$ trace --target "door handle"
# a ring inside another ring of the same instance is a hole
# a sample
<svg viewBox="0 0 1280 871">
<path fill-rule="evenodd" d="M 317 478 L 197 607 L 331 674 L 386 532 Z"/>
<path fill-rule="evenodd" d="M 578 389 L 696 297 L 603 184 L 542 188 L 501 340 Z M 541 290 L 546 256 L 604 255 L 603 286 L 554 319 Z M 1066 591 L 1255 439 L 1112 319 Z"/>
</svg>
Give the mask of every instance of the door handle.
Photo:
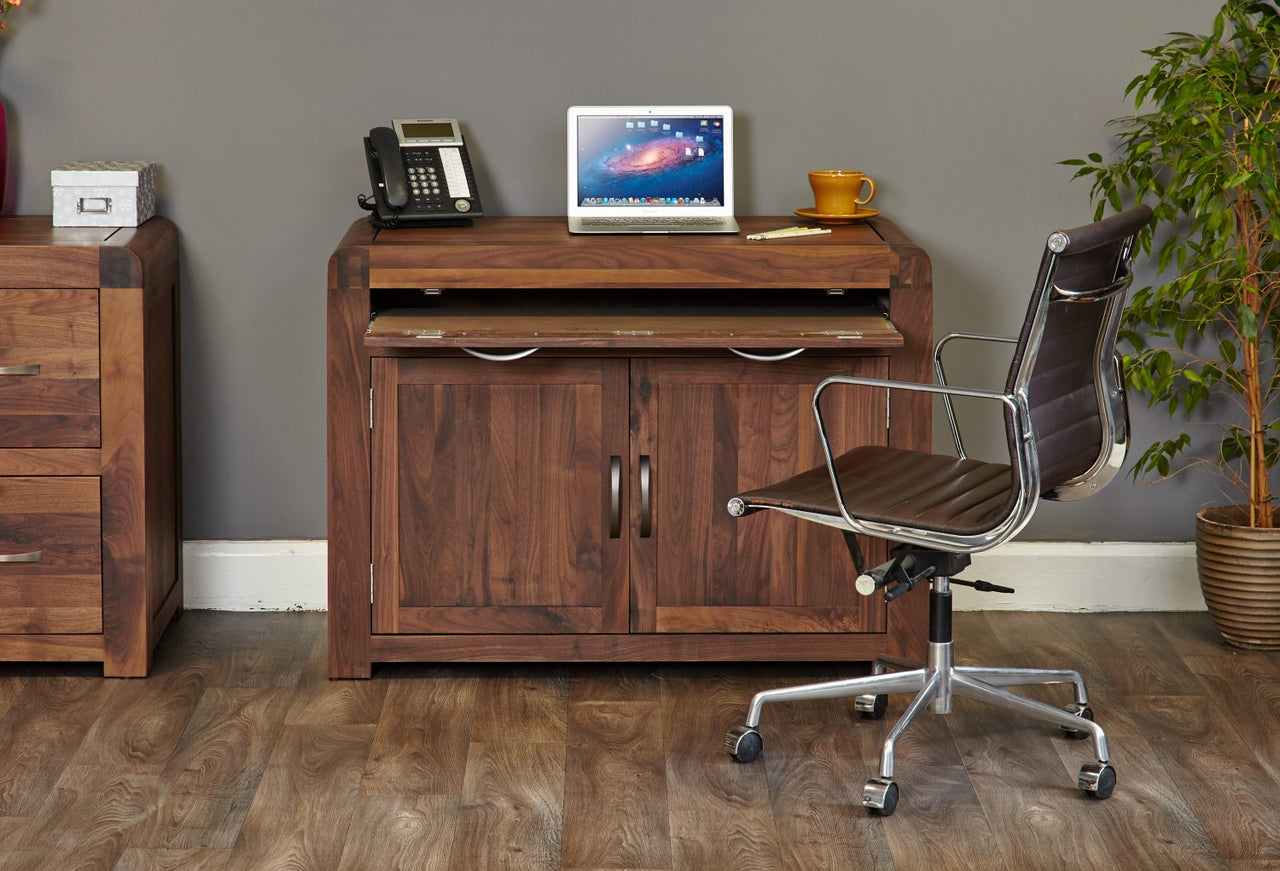
<svg viewBox="0 0 1280 871">
<path fill-rule="evenodd" d="M 0 554 L 0 563 L 34 563 L 42 561 L 42 551 L 32 551 L 32 552 L 9 554 Z"/>
<path fill-rule="evenodd" d="M 480 359 L 493 362 L 509 362 L 519 360 L 529 356 L 537 352 L 540 348 L 534 347 L 525 349 L 509 353 L 495 353 L 482 351 L 472 348 L 462 346 L 461 350 L 474 357 Z"/>
<path fill-rule="evenodd" d="M 622 470 L 621 465 L 621 457 L 613 454 L 610 458 L 610 498 L 609 537 L 615 539 L 619 538 L 621 533 L 621 506 L 620 495 Z"/>
<path fill-rule="evenodd" d="M 639 459 L 639 473 L 641 506 L 640 513 L 640 537 L 645 538 L 650 537 L 652 532 L 651 475 L 651 464 L 649 455 L 641 455 Z"/>
<path fill-rule="evenodd" d="M 748 360 L 760 362 L 773 362 L 784 361 L 796 357 L 807 349 L 803 347 L 774 354 L 762 354 L 749 352 L 731 347 L 727 349 L 738 356 Z"/>
<path fill-rule="evenodd" d="M 17 376 L 30 375 L 39 375 L 41 371 L 41 364 L 30 364 L 28 365 L 22 365 L 6 366 L 0 367 L 0 375 L 13 375 Z"/>
</svg>

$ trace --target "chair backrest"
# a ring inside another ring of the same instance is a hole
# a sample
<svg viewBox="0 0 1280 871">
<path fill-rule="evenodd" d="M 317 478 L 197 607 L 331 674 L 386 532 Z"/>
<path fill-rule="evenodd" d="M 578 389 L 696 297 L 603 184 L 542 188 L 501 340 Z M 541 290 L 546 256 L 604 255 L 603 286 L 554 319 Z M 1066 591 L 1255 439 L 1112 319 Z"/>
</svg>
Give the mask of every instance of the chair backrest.
<svg viewBox="0 0 1280 871">
<path fill-rule="evenodd" d="M 1025 396 L 1034 448 L 1030 453 L 1035 469 L 1024 470 L 1042 498 L 1069 500 L 1090 495 L 1116 476 L 1128 445 L 1128 422 L 1123 377 L 1114 347 L 1129 280 L 1134 237 L 1151 219 L 1151 209 L 1140 205 L 1092 224 L 1049 235 L 1032 299 L 1020 334 L 1006 384 L 1006 393 Z M 1020 456 L 1016 426 L 1008 426 L 1011 456 Z"/>
</svg>

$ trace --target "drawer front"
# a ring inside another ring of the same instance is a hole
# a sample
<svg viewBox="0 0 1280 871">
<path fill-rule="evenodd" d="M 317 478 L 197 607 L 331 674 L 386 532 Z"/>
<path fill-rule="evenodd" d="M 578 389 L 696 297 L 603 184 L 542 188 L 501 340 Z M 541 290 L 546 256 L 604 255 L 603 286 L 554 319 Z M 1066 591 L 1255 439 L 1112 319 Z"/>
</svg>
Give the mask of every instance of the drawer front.
<svg viewBox="0 0 1280 871">
<path fill-rule="evenodd" d="M 100 443 L 99 326 L 97 289 L 77 290 L 0 290 L 0 447 L 98 447 Z"/>
<path fill-rule="evenodd" d="M 100 479 L 96 477 L 0 477 L 0 633 L 35 633 L 39 634 L 98 633 L 102 631 Z"/>
</svg>

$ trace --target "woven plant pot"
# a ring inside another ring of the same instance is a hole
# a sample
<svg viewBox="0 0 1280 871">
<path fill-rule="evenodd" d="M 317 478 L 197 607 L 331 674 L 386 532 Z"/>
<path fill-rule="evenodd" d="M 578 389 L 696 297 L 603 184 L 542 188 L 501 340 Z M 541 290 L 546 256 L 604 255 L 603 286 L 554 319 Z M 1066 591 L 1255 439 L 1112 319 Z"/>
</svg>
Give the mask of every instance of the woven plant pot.
<svg viewBox="0 0 1280 871">
<path fill-rule="evenodd" d="M 1209 611 L 1221 635 L 1230 645 L 1251 649 L 1280 649 L 1280 528 L 1260 529 L 1244 525 L 1248 510 L 1243 506 L 1224 506 L 1203 510 L 1197 516 L 1197 564 L 1201 587 Z"/>
</svg>

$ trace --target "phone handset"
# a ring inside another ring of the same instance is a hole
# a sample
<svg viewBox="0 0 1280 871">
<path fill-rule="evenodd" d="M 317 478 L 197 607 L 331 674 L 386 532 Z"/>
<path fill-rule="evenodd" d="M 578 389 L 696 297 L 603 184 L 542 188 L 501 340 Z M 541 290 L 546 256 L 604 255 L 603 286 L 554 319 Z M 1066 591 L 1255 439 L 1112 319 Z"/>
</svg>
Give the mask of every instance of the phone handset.
<svg viewBox="0 0 1280 871">
<path fill-rule="evenodd" d="M 390 127 L 380 126 L 371 129 L 369 133 L 370 145 L 376 157 L 381 174 L 381 183 L 386 203 L 390 208 L 400 210 L 409 202 L 409 186 L 399 140 L 394 130 Z"/>
</svg>

